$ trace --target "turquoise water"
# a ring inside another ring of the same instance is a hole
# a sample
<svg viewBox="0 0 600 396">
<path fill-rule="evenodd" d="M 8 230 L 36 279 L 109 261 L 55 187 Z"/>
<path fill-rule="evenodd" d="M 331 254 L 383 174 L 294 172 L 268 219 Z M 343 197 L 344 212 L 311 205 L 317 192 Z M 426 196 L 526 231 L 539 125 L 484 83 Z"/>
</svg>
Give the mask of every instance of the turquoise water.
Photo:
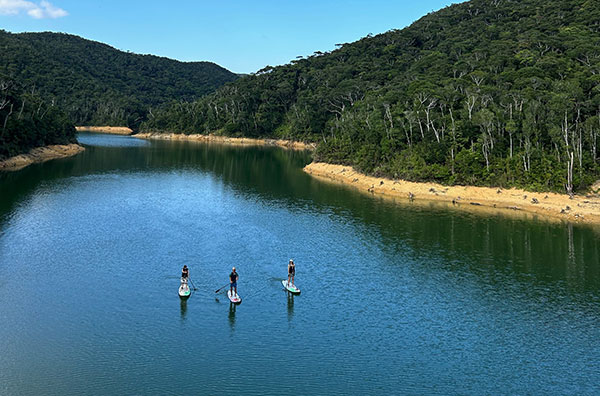
<svg viewBox="0 0 600 396">
<path fill-rule="evenodd" d="M 177 142 L 149 142 L 129 137 L 81 134 L 87 152 L 72 158 L 33 166 L 19 172 L 0 175 L 0 395 L 217 394 L 281 395 L 285 393 L 341 395 L 388 394 L 493 395 L 536 394 L 598 394 L 600 381 L 600 275 L 598 229 L 495 216 L 490 217 L 409 205 L 398 205 L 313 179 L 301 172 L 310 155 L 271 148 L 245 148 Z M 238 267 L 241 305 L 231 306 L 225 294 L 213 292 L 227 282 L 232 265 Z M 185 303 L 178 298 L 180 268 L 186 263 L 197 290 Z M 290 296 L 282 287 L 289 258 L 295 258 L 300 296 Z"/>
</svg>

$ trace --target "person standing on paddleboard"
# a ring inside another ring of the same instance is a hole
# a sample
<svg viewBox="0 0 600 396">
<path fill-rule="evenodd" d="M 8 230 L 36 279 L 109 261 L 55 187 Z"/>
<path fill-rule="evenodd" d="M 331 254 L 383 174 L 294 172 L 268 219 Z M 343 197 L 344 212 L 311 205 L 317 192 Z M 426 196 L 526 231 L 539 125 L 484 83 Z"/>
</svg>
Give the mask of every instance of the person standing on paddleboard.
<svg viewBox="0 0 600 396">
<path fill-rule="evenodd" d="M 288 287 L 290 284 L 290 278 L 291 280 L 291 285 L 294 286 L 295 270 L 295 264 L 292 258 L 289 260 L 288 269 Z"/>
<path fill-rule="evenodd" d="M 188 265 L 184 265 L 182 269 L 182 273 L 181 278 L 187 280 L 189 276 L 189 270 L 187 266 Z"/>
<path fill-rule="evenodd" d="M 238 273 L 236 272 L 236 268 L 234 267 L 233 266 L 232 271 L 229 276 L 230 278 L 230 290 L 233 296 L 234 291 L 236 296 L 237 296 L 237 281 L 239 277 Z"/>
</svg>

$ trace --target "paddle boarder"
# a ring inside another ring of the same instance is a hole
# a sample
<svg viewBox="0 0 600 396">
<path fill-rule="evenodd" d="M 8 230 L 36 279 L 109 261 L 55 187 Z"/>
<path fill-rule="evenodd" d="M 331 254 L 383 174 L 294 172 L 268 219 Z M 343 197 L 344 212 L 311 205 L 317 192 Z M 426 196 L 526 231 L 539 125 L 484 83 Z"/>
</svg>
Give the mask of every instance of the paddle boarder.
<svg viewBox="0 0 600 396">
<path fill-rule="evenodd" d="M 234 292 L 236 297 L 237 295 L 237 281 L 239 277 L 238 273 L 236 272 L 236 268 L 234 267 L 233 266 L 232 271 L 229 276 L 230 278 L 230 290 L 232 294 L 232 296 Z"/>
<path fill-rule="evenodd" d="M 294 286 L 295 270 L 295 264 L 293 260 L 294 259 L 290 259 L 288 265 L 288 286 L 290 283 L 290 278 L 292 286 Z"/>
<path fill-rule="evenodd" d="M 181 276 L 182 280 L 187 280 L 189 276 L 189 270 L 187 266 L 188 265 L 184 265 L 182 269 L 182 274 Z"/>
</svg>

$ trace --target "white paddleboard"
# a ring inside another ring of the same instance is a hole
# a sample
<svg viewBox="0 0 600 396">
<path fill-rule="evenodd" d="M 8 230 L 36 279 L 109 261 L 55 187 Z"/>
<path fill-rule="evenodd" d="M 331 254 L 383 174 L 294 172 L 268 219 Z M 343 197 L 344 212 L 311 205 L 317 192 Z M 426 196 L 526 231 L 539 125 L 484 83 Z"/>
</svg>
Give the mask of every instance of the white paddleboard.
<svg viewBox="0 0 600 396">
<path fill-rule="evenodd" d="M 191 295 L 191 291 L 187 283 L 183 283 L 180 285 L 179 292 L 179 296 L 182 298 L 187 298 Z"/>
<path fill-rule="evenodd" d="M 232 291 L 228 289 L 227 294 L 227 295 L 231 302 L 237 304 L 241 303 L 241 297 L 237 294 L 232 295 Z"/>
<path fill-rule="evenodd" d="M 285 289 L 290 292 L 294 294 L 300 294 L 301 290 L 294 285 L 288 284 L 288 281 L 286 280 L 282 280 L 282 283 Z"/>
</svg>

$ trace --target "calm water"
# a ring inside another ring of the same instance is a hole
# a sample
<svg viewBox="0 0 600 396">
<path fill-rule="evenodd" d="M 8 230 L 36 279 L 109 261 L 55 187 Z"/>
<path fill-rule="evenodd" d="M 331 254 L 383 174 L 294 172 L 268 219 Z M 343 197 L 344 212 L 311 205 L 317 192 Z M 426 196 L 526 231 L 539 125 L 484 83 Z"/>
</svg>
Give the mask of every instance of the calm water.
<svg viewBox="0 0 600 396">
<path fill-rule="evenodd" d="M 393 204 L 309 178 L 300 168 L 310 160 L 309 155 L 268 148 L 238 148 L 187 143 L 149 142 L 127 137 L 82 134 L 80 140 L 88 150 L 77 157 L 34 166 L 20 172 L 0 175 L 0 395 L 202 394 L 301 395 L 427 394 L 456 395 L 597 394 L 600 390 L 600 246 L 597 229 L 470 214 Z M 239 268 L 242 305 L 231 307 L 225 295 L 213 292 L 226 283 L 232 264 Z M 297 262 L 297 283 L 303 294 L 291 298 L 280 286 L 290 257 Z M 187 264 L 198 291 L 185 303 L 177 297 L 181 265 Z"/>
</svg>

